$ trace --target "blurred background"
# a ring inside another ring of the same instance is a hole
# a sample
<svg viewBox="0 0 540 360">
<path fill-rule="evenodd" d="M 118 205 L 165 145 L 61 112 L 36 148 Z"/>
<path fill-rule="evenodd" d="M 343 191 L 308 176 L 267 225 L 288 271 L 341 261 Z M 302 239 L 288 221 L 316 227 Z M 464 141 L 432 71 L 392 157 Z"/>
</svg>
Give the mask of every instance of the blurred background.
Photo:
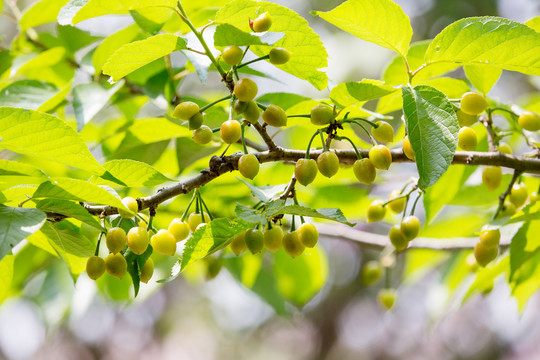
<svg viewBox="0 0 540 360">
<path fill-rule="evenodd" d="M 21 293 L 5 301 L 0 308 L 0 359 L 79 359 L 338 359 L 539 359 L 540 353 L 540 296 L 534 295 L 521 313 L 505 282 L 495 282 L 493 290 L 474 297 L 462 304 L 460 296 L 450 298 L 448 275 L 443 268 L 407 269 L 405 264 L 400 265 L 408 276 L 400 285 L 398 305 L 391 311 L 384 312 L 376 302 L 376 294 L 382 283 L 368 289 L 359 281 L 362 263 L 378 257 L 378 251 L 364 248 L 352 241 L 323 235 L 319 242 L 327 252 L 329 277 L 321 292 L 301 309 L 290 307 L 287 315 L 279 315 L 256 295 L 242 286 L 224 269 L 212 280 L 205 281 L 195 269 L 167 284 L 144 286 L 138 298 L 131 302 L 115 302 L 99 295 L 94 283 L 83 274 L 77 279 L 75 286 L 64 264 L 57 263 L 26 280 L 26 274 L 15 274 L 14 282 L 23 283 Z M 328 11 L 343 2 L 336 0 L 284 0 L 275 2 L 293 9 L 307 19 L 322 39 L 329 54 L 328 75 L 332 86 L 341 82 L 380 77 L 384 68 L 394 55 L 390 51 L 360 40 L 308 14 L 312 10 Z M 522 22 L 540 14 L 540 1 L 534 0 L 395 0 L 410 17 L 414 31 L 413 41 L 432 38 L 447 25 L 463 17 L 492 15 L 505 17 Z M 512 102 L 528 94 L 535 89 L 525 76 L 505 71 L 490 96 Z M 328 91 L 318 92 L 306 83 L 276 70 L 274 77 L 280 80 L 262 79 L 258 87 L 265 92 L 287 91 L 314 97 L 328 97 Z M 95 35 L 105 35 L 132 22 L 131 18 L 116 16 L 85 21 L 77 26 Z M 414 172 L 414 167 L 405 165 L 387 176 L 388 181 L 373 190 L 373 194 L 386 194 Z M 6 48 L 18 29 L 8 17 L 0 15 L 0 32 L 3 44 Z M 424 250 L 417 253 L 427 263 L 441 255 Z M 196 75 L 180 85 L 187 88 L 200 86 Z M 26 8 L 32 1 L 20 1 L 16 5 L 21 9 Z M 217 76 L 207 84 L 220 86 Z M 28 254 L 27 260 L 38 255 Z"/>
</svg>

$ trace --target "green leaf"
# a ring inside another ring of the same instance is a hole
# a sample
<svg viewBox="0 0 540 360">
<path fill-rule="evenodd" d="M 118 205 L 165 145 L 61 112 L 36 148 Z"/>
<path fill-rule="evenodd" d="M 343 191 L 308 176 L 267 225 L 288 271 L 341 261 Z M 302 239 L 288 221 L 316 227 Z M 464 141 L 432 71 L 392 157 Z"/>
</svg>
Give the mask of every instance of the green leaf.
<svg viewBox="0 0 540 360">
<path fill-rule="evenodd" d="M 212 221 L 196 230 L 186 242 L 184 251 L 182 256 L 181 267 L 182 272 L 188 266 L 196 261 L 205 257 L 225 246 L 231 241 L 233 237 L 242 231 L 250 228 L 253 225 L 238 219 L 231 220 L 226 218 L 219 218 Z"/>
<path fill-rule="evenodd" d="M 25 32 L 27 29 L 55 21 L 60 10 L 69 0 L 42 0 L 35 3 L 30 7 L 25 10 L 19 22 L 20 27 L 22 32 Z"/>
<path fill-rule="evenodd" d="M 536 16 L 525 22 L 525 26 L 526 25 L 538 32 L 540 32 L 540 16 Z"/>
<path fill-rule="evenodd" d="M 43 199 L 36 204 L 36 208 L 44 212 L 56 213 L 79 220 L 93 227 L 102 231 L 106 231 L 99 222 L 96 217 L 92 216 L 84 207 L 77 203 L 72 202 L 72 201 L 56 199 Z"/>
<path fill-rule="evenodd" d="M 14 255 L 8 255 L 0 260 L 0 274 L 3 274 L 0 277 L 0 304 L 9 296 L 11 289 L 11 285 L 13 277 Z M 0 0 L 0 10 L 2 4 Z"/>
<path fill-rule="evenodd" d="M 223 47 L 231 45 L 243 46 L 262 45 L 272 45 L 284 37 L 283 33 L 270 32 L 258 33 L 251 33 L 245 32 L 229 24 L 222 24 L 217 26 L 214 36 L 214 45 L 217 46 Z"/>
<path fill-rule="evenodd" d="M 35 80 L 21 80 L 11 83 L 0 91 L 0 106 L 9 106 L 36 110 L 45 102 L 56 94 L 57 90 L 55 86 L 46 82 Z"/>
<path fill-rule="evenodd" d="M 211 60 L 205 55 L 200 54 L 190 51 L 184 50 L 181 51 L 191 64 L 195 70 L 200 80 L 201 84 L 205 85 L 207 80 L 209 70 L 212 65 Z"/>
<path fill-rule="evenodd" d="M 2 193 L 4 192 L 0 192 L 0 204 L 2 204 L 6 202 L 7 200 L 6 196 Z"/>
<path fill-rule="evenodd" d="M 421 189 L 425 189 L 436 182 L 446 171 L 451 164 L 457 144 L 459 126 L 455 112 L 452 105 L 444 94 L 432 87 L 425 85 L 419 85 L 413 88 L 407 87 L 402 87 L 403 101 L 403 109 L 410 141 L 415 154 L 417 167 L 420 177 L 418 185 Z"/>
<path fill-rule="evenodd" d="M 523 264 L 525 262 L 530 259 L 530 253 L 525 250 L 527 246 L 527 234 L 530 226 L 530 222 L 525 222 L 523 225 L 514 236 L 510 244 L 510 266 L 509 281 L 511 282 L 516 274 L 516 272 Z"/>
<path fill-rule="evenodd" d="M 279 92 L 281 93 L 268 93 L 261 96 L 257 99 L 258 102 L 269 105 L 274 104 L 280 107 L 285 110 L 286 110 L 295 105 L 301 102 L 306 101 L 311 99 L 309 98 L 298 94 L 292 93 L 285 93 Z"/>
<path fill-rule="evenodd" d="M 92 155 L 80 135 L 60 119 L 48 114 L 30 110 L 6 107 L 0 107 L 0 147 L 19 153 L 55 161 L 92 172 L 97 175 L 102 175 L 105 171 Z"/>
<path fill-rule="evenodd" d="M 36 110 L 43 112 L 50 112 L 53 110 L 63 102 L 66 101 L 66 98 L 72 86 L 73 80 L 71 80 L 53 96 L 39 106 Z"/>
<path fill-rule="evenodd" d="M 313 209 L 306 207 L 298 205 L 289 205 L 282 207 L 278 207 L 273 211 L 269 210 L 268 215 L 286 214 L 326 219 L 338 222 L 345 224 L 349 226 L 353 226 L 357 224 L 348 222 L 340 209 L 335 208 L 331 208 Z"/>
<path fill-rule="evenodd" d="M 123 81 L 114 84 L 111 88 L 107 89 L 96 83 L 89 83 L 77 85 L 73 89 L 73 107 L 77 123 L 77 130 L 80 132 L 87 123 L 101 110 L 102 110 L 116 92 L 121 89 L 124 84 Z"/>
<path fill-rule="evenodd" d="M 247 222 L 254 224 L 259 224 L 264 225 L 267 221 L 267 217 L 257 210 L 249 208 L 241 204 L 237 204 L 235 209 L 235 213 L 237 217 Z"/>
<path fill-rule="evenodd" d="M 73 25 L 85 20 L 103 15 L 118 14 L 128 14 L 130 10 L 150 8 L 159 8 L 166 7 L 170 8 L 171 14 L 176 4 L 176 0 L 133 0 L 129 1 L 117 0 L 70 0 L 60 11 L 58 18 L 58 22 L 62 25 Z"/>
<path fill-rule="evenodd" d="M 274 254 L 274 271 L 276 278 L 278 289 L 284 298 L 296 304 L 301 306 L 308 302 L 323 286 L 328 276 L 328 264 L 326 256 L 321 247 L 318 246 L 314 248 L 307 248 L 301 256 L 293 259 L 282 249 Z"/>
<path fill-rule="evenodd" d="M 236 177 L 236 178 L 244 183 L 251 191 L 254 196 L 260 200 L 266 203 L 276 196 L 284 191 L 287 185 L 283 184 L 270 186 L 256 186 L 251 184 L 243 179 Z"/>
<path fill-rule="evenodd" d="M 134 288 L 134 296 L 136 297 L 138 294 L 140 286 L 140 273 L 144 265 L 153 252 L 153 249 L 151 245 L 148 246 L 144 253 L 140 255 L 135 254 L 128 248 L 124 255 L 127 263 L 127 270 L 131 277 Z"/>
<path fill-rule="evenodd" d="M 13 175 L 23 176 L 38 177 L 47 177 L 41 170 L 31 165 L 24 163 L 10 160 L 0 159 L 0 176 Z"/>
<path fill-rule="evenodd" d="M 158 33 L 162 28 L 167 20 L 171 17 L 172 13 L 171 9 L 165 8 L 149 8 L 142 11 L 138 10 L 130 10 L 129 12 L 132 17 L 138 26 L 146 32 L 154 35 Z"/>
<path fill-rule="evenodd" d="M 42 183 L 34 193 L 32 198 L 48 198 L 79 201 L 104 205 L 109 205 L 129 211 L 123 204 L 121 200 L 114 190 L 106 186 L 100 186 L 92 184 L 86 181 L 67 178 L 54 178 L 49 181 Z"/>
<path fill-rule="evenodd" d="M 176 181 L 167 177 L 158 171 L 153 167 L 143 162 L 123 159 L 124 160 L 112 160 L 104 164 L 103 167 L 116 178 L 120 180 L 130 187 L 143 187 L 141 186 L 153 187 L 169 181 Z M 95 184 L 103 184 L 110 185 L 110 182 L 94 176 L 90 181 Z"/>
<path fill-rule="evenodd" d="M 443 62 L 465 65 L 478 64 L 488 64 L 502 69 L 520 72 L 533 75 L 540 75 L 540 34 L 529 27 L 511 20 L 497 17 L 478 17 L 458 20 L 445 28 L 431 43 L 426 53 L 425 58 L 427 65 Z"/>
<path fill-rule="evenodd" d="M 471 285 L 463 298 L 463 302 L 464 302 L 471 298 L 475 294 L 481 291 L 487 290 L 493 287 L 493 282 L 495 278 L 496 278 L 508 270 L 509 264 L 509 256 L 507 255 L 489 265 L 485 268 L 482 268 L 478 273 L 475 280 Z"/>
<path fill-rule="evenodd" d="M 39 230 L 45 222 L 46 218 L 45 213 L 37 209 L 30 208 L 12 207 L 0 205 L 0 260 L 2 258 L 11 252 L 12 248 L 27 237 Z"/>
<path fill-rule="evenodd" d="M 485 94 L 487 94 L 499 79 L 502 73 L 502 69 L 487 65 L 465 65 L 464 68 L 465 73 L 468 79 L 469 79 L 476 89 Z"/>
<path fill-rule="evenodd" d="M 462 186 L 474 171 L 473 167 L 462 165 L 453 165 L 443 174 L 435 184 L 426 189 L 423 199 L 426 216 L 426 224 L 432 221 L 437 213 L 443 208 L 443 206 L 451 202 L 454 198 L 461 190 Z"/>
<path fill-rule="evenodd" d="M 284 32 L 285 36 L 274 44 L 275 47 L 282 47 L 292 52 L 291 61 L 277 67 L 295 76 L 308 81 L 315 87 L 320 90 L 324 89 L 327 85 L 328 81 L 326 74 L 319 70 L 327 66 L 327 53 L 320 38 L 309 26 L 308 22 L 295 12 L 285 7 L 265 1 L 241 0 L 235 0 L 228 3 L 219 10 L 216 16 L 216 22 L 221 24 L 228 23 L 245 32 L 250 32 L 249 23 L 249 18 L 253 19 L 265 12 L 269 12 L 272 17 L 272 32 Z M 249 48 L 259 56 L 267 55 L 270 49 L 268 46 L 253 46 Z"/>
<path fill-rule="evenodd" d="M 178 165 L 181 172 L 190 165 L 198 160 L 206 157 L 212 154 L 220 148 L 220 146 L 213 146 L 196 144 L 191 138 L 183 137 L 178 137 L 175 142 L 176 144 L 176 150 Z"/>
<path fill-rule="evenodd" d="M 92 56 L 92 64 L 95 70 L 95 74 L 100 74 L 103 66 L 106 62 L 109 57 L 120 47 L 125 44 L 129 43 L 137 38 L 140 32 L 139 28 L 135 23 L 109 36 L 97 47 Z"/>
<path fill-rule="evenodd" d="M 95 244 L 83 235 L 80 233 L 80 229 L 71 223 L 65 220 L 53 225 L 49 223 L 45 223 L 41 230 L 41 231 L 48 239 L 51 245 L 66 262 L 74 274 L 79 274 L 85 270 L 86 259 L 94 254 Z"/>
<path fill-rule="evenodd" d="M 315 12 L 315 14 L 341 29 L 348 32 L 357 37 L 395 51 L 403 57 L 407 54 L 412 36 L 412 28 L 410 24 L 410 20 L 399 5 L 390 0 L 348 0 L 332 10 L 328 12 Z"/>
<path fill-rule="evenodd" d="M 399 88 L 385 84 L 383 81 L 367 79 L 365 79 L 359 82 L 348 82 L 339 84 L 333 88 L 330 94 L 330 97 L 335 104 L 345 107 L 359 102 L 363 102 L 376 99 L 392 93 L 398 91 Z"/>
<path fill-rule="evenodd" d="M 182 49 L 186 49 L 186 41 L 181 37 L 171 34 L 159 34 L 143 40 L 133 42 L 122 46 L 111 55 L 103 67 L 103 73 L 111 76 L 113 81 L 117 81 L 130 73 L 151 62 L 171 53 Z"/>
<path fill-rule="evenodd" d="M 61 40 L 62 44 L 70 53 L 74 55 L 78 51 L 97 41 L 103 38 L 99 36 L 93 36 L 87 31 L 82 30 L 72 26 L 64 26 L 58 25 L 56 29 L 57 29 L 57 35 L 59 40 Z M 88 59 L 83 57 L 82 62 L 86 64 Z"/>
</svg>

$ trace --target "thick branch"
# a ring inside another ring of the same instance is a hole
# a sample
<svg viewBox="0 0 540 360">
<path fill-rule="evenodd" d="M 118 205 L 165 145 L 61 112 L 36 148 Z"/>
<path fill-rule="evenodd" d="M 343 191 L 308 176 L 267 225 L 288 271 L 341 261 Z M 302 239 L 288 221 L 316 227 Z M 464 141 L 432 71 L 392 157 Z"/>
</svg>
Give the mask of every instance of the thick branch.
<svg viewBox="0 0 540 360">
<path fill-rule="evenodd" d="M 223 174 L 237 169 L 237 164 L 242 152 L 223 157 L 213 156 L 210 160 L 209 168 L 203 170 L 193 178 L 166 188 L 160 189 L 156 194 L 139 199 L 139 210 L 157 206 L 161 203 L 176 196 L 187 193 L 194 189 L 204 185 Z M 510 168 L 521 172 L 540 173 L 540 160 L 504 154 L 499 152 L 456 152 L 454 157 L 453 164 L 498 166 Z M 294 164 L 298 159 L 305 157 L 305 152 L 301 150 L 288 150 L 276 146 L 276 150 L 254 153 L 261 163 L 281 161 Z M 97 206 L 85 205 L 86 209 L 93 215 L 98 215 L 102 214 L 109 215 L 118 213 L 115 207 L 108 206 Z M 342 163 L 353 164 L 357 157 L 354 150 L 335 150 Z M 411 162 L 399 148 L 391 151 L 394 162 Z M 316 159 L 321 154 L 321 150 L 310 150 L 310 158 Z M 360 156 L 368 157 L 368 150 L 359 150 Z"/>
</svg>

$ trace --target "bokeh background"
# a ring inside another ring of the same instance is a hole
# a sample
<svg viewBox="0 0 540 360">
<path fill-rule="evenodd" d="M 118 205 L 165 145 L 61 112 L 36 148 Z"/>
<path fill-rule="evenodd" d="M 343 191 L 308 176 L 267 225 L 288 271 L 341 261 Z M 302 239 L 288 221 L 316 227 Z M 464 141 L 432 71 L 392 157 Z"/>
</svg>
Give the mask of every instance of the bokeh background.
<svg viewBox="0 0 540 360">
<path fill-rule="evenodd" d="M 368 289 L 361 284 L 359 270 L 364 262 L 378 256 L 378 252 L 363 248 L 357 243 L 334 236 L 323 236 L 320 241 L 328 255 L 329 277 L 322 291 L 302 309 L 290 308 L 290 316 L 279 316 L 257 296 L 243 287 L 224 269 L 214 280 L 205 281 L 194 272 L 167 284 L 145 286 L 136 301 L 115 303 L 99 295 L 93 282 L 83 275 L 74 284 L 65 266 L 59 263 L 33 275 L 27 282 L 24 274 L 15 274 L 14 280 L 24 284 L 22 292 L 4 302 L 0 308 L 0 359 L 53 359 L 57 360 L 116 359 L 413 359 L 540 359 L 540 296 L 534 295 L 521 313 L 505 282 L 495 282 L 492 292 L 476 296 L 463 304 L 458 300 L 448 301 L 448 288 L 440 284 L 447 274 L 437 267 L 424 271 L 405 270 L 412 274 L 399 286 L 399 302 L 394 310 L 385 312 L 378 306 L 375 295 L 380 286 Z M 394 56 L 390 51 L 360 40 L 310 15 L 311 10 L 330 10 L 342 2 L 337 0 L 283 0 L 275 2 L 291 8 L 306 18 L 321 37 L 329 53 L 328 75 L 332 84 L 369 78 L 379 78 L 385 66 Z M 498 15 L 518 21 L 525 21 L 540 13 L 540 2 L 535 0 L 397 0 L 411 19 L 415 40 L 429 39 L 453 21 L 470 16 Z M 326 97 L 329 91 L 318 92 L 304 82 L 275 70 L 272 79 L 262 79 L 258 87 L 264 92 L 288 91 L 315 97 Z M 490 95 L 508 101 L 518 100 L 536 89 L 529 79 L 519 74 L 505 72 Z M 132 18 L 113 16 L 82 22 L 79 27 L 96 35 L 105 35 L 130 23 Z M 6 48 L 16 32 L 16 26 L 8 17 L 0 15 L 1 44 Z M 374 189 L 374 193 L 386 194 L 404 179 L 414 168 L 400 167 L 399 177 L 388 176 L 389 181 Z M 189 89 L 200 86 L 195 76 L 181 85 Z M 17 5 L 21 10 L 33 2 L 20 0 Z M 217 77 L 207 82 L 219 86 Z M 425 251 L 425 258 L 438 256 Z"/>
</svg>

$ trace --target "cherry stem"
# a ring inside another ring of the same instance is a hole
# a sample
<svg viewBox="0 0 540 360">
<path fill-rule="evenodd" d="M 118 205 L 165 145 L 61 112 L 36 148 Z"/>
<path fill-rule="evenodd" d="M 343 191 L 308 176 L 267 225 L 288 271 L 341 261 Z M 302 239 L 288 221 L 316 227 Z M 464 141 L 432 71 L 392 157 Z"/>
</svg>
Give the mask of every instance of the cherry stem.
<svg viewBox="0 0 540 360">
<path fill-rule="evenodd" d="M 210 212 L 199 191 L 199 198 L 200 202 L 206 211 L 211 222 L 213 219 L 213 217 Z M 204 211 L 201 212 L 201 216 L 202 218 L 204 223 Z"/>
<path fill-rule="evenodd" d="M 500 195 L 499 200 L 499 204 L 495 213 L 493 217 L 493 220 L 497 219 L 497 218 L 501 211 L 505 209 L 504 202 L 506 198 L 511 192 L 512 188 L 514 184 L 518 179 L 521 176 L 522 172 L 517 170 L 515 170 L 506 190 L 504 193 Z"/>
<path fill-rule="evenodd" d="M 184 222 L 186 218 L 190 208 L 194 201 L 196 197 L 195 191 L 190 201 L 183 214 L 182 213 L 181 221 Z"/>
<path fill-rule="evenodd" d="M 253 63 L 264 60 L 269 59 L 269 55 L 265 55 L 247 62 L 240 64 L 234 68 L 238 69 Z"/>
<path fill-rule="evenodd" d="M 292 232 L 296 230 L 295 223 L 295 215 L 292 215 L 292 218 L 291 231 Z"/>
<path fill-rule="evenodd" d="M 366 134 L 367 134 L 370 139 L 373 146 L 376 146 L 377 144 L 377 143 L 370 132 L 360 123 L 356 121 L 347 121 L 348 123 L 352 123 L 357 125 L 361 127 Z"/>
<path fill-rule="evenodd" d="M 105 232 L 100 232 L 97 242 L 94 254 L 94 256 L 99 256 L 99 250 L 102 237 L 104 233 Z"/>
<path fill-rule="evenodd" d="M 224 97 L 210 103 L 206 105 L 201 108 L 200 108 L 199 112 L 201 112 L 201 113 L 211 107 L 221 102 L 229 99 L 232 98 L 232 94 L 231 94 Z"/>
<path fill-rule="evenodd" d="M 328 151 L 326 144 L 324 140 L 323 134 L 322 133 L 322 129 L 319 129 L 318 132 L 320 136 L 322 144 L 323 150 L 324 152 Z"/>
<path fill-rule="evenodd" d="M 293 200 L 295 205 L 299 205 L 296 194 L 296 191 L 294 194 Z M 304 224 L 305 222 L 304 216 L 300 215 L 301 224 Z"/>
<path fill-rule="evenodd" d="M 422 194 L 420 191 L 419 193 L 413 204 L 413 206 L 411 210 L 410 215 L 414 215 L 416 206 L 418 202 L 418 201 L 422 195 Z"/>
<path fill-rule="evenodd" d="M 334 138 L 337 140 L 347 140 L 353 147 L 357 156 L 358 160 L 359 160 L 362 158 L 357 148 L 351 139 L 345 136 L 335 136 Z"/>
<path fill-rule="evenodd" d="M 358 120 L 366 122 L 374 128 L 378 128 L 380 126 L 374 122 L 371 121 L 364 118 L 359 117 L 357 118 L 348 118 L 341 121 L 341 123 L 357 123 L 358 125 Z"/>
<path fill-rule="evenodd" d="M 248 151 L 246 146 L 245 137 L 245 129 L 246 123 L 244 122 L 241 127 L 241 137 L 244 153 L 244 154 L 248 154 Z"/>
<path fill-rule="evenodd" d="M 301 115 L 288 115 L 287 118 L 311 118 L 311 115 L 303 114 L 299 114 Z"/>
<path fill-rule="evenodd" d="M 147 231 L 150 232 L 153 228 L 152 223 L 153 225 L 153 220 L 154 216 L 150 216 L 149 219 L 147 226 Z"/>
<path fill-rule="evenodd" d="M 232 144 L 228 144 L 227 146 L 221 155 L 221 157 L 225 156 L 226 153 L 231 145 Z"/>
<path fill-rule="evenodd" d="M 310 151 L 311 145 L 317 135 L 318 135 L 319 131 L 318 129 L 313 135 L 310 140 L 307 147 L 306 154 L 306 159 L 309 159 L 310 157 Z"/>
</svg>

